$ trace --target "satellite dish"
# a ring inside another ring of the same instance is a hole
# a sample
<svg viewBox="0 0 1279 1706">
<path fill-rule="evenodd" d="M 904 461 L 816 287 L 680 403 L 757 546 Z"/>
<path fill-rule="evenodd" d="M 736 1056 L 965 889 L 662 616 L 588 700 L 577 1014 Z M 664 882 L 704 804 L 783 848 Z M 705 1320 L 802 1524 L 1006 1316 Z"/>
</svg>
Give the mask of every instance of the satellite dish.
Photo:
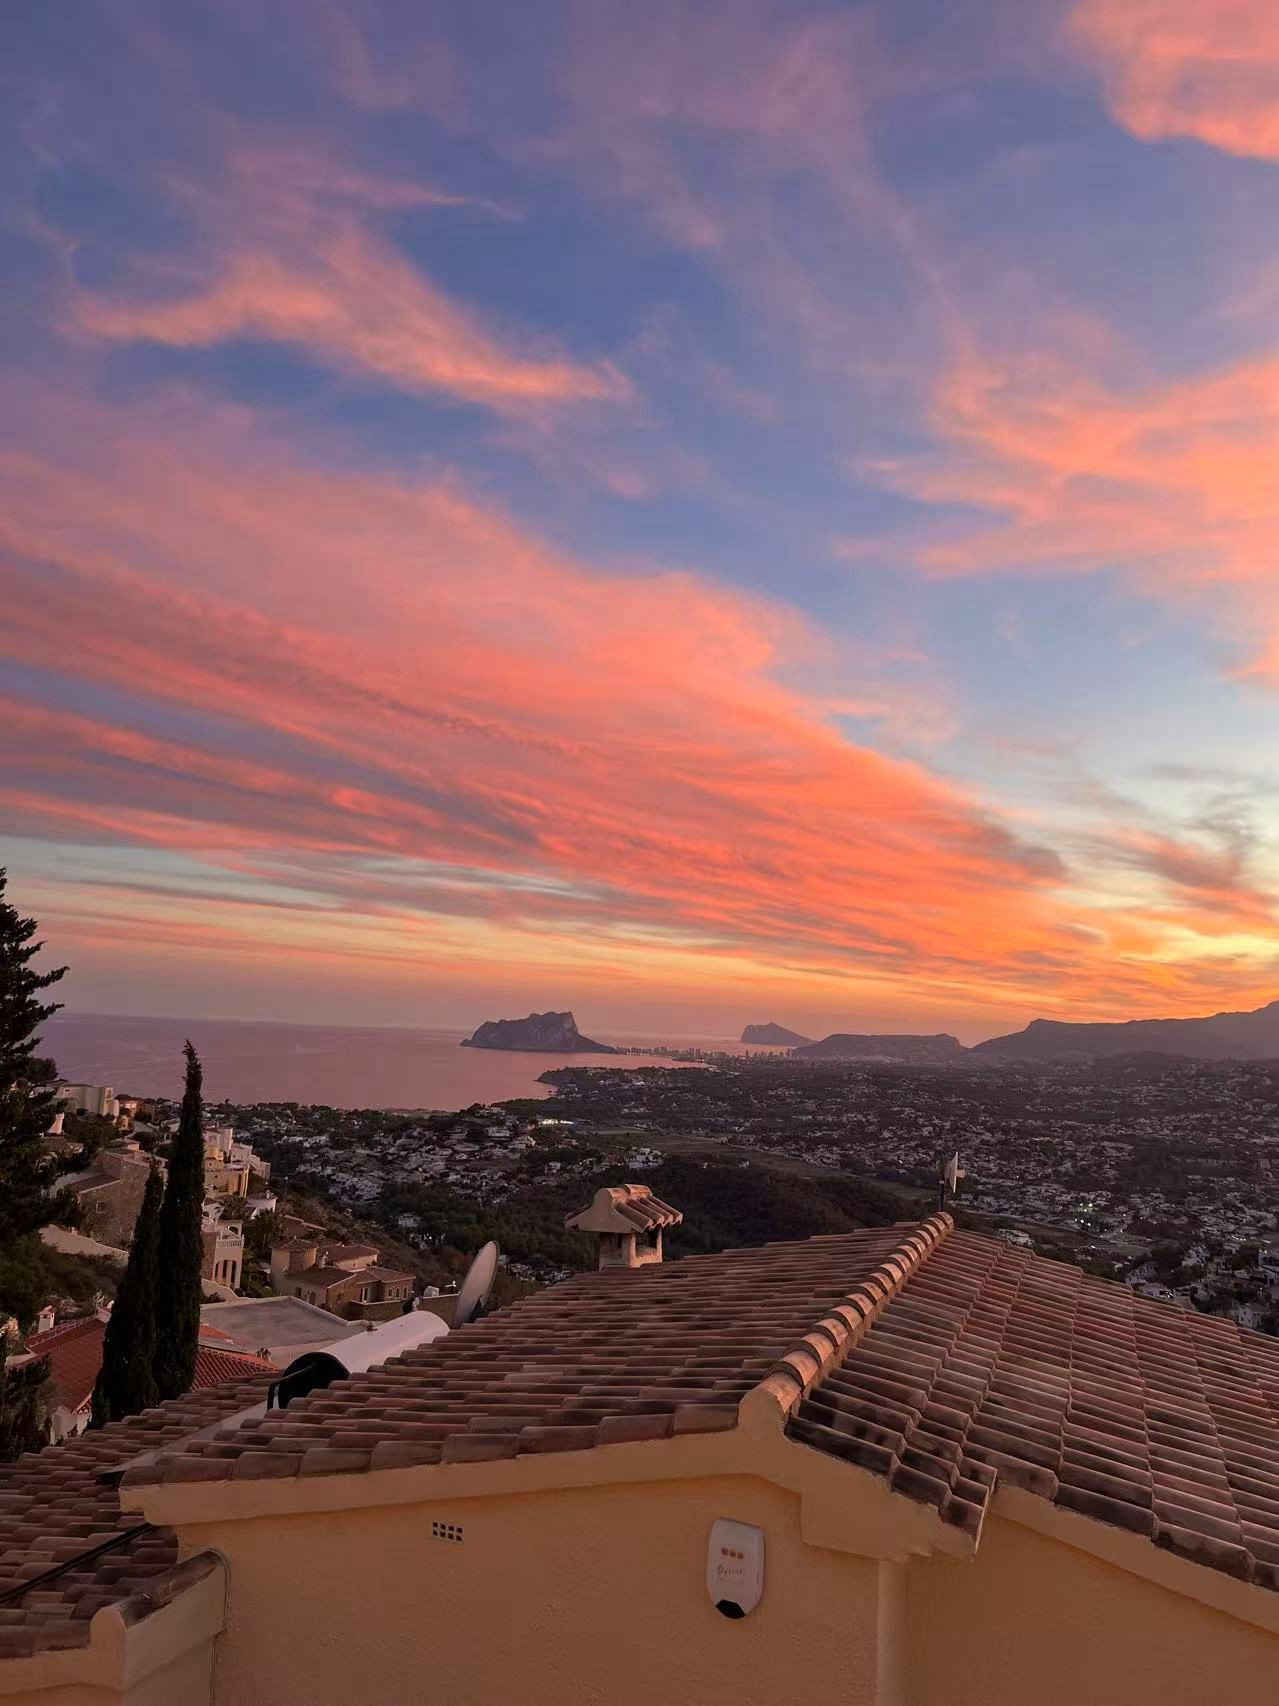
<svg viewBox="0 0 1279 1706">
<path fill-rule="evenodd" d="M 499 1252 L 497 1242 L 489 1241 L 482 1247 L 473 1260 L 458 1292 L 452 1323 L 453 1329 L 462 1326 L 479 1317 L 487 1305 L 497 1271 Z"/>
</svg>

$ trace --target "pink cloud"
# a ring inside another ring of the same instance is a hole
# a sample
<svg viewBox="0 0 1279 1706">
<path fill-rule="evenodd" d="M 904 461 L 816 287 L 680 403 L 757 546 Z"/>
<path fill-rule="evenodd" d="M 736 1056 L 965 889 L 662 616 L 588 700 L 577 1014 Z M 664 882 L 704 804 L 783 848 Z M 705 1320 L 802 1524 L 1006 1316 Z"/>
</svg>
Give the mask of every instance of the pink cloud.
<svg viewBox="0 0 1279 1706">
<path fill-rule="evenodd" d="M 1100 67 L 1114 117 L 1140 138 L 1153 141 L 1176 137 L 1193 138 L 1231 154 L 1279 161 L 1279 12 L 1270 0 L 1081 0 L 1070 16 L 1069 31 L 1077 46 Z"/>
<path fill-rule="evenodd" d="M 339 371 L 373 376 L 403 391 L 442 393 L 501 411 L 524 413 L 554 406 L 621 398 L 628 390 L 623 376 L 610 363 L 580 364 L 531 341 L 497 337 L 469 310 L 449 298 L 383 236 L 370 216 L 381 211 L 454 205 L 457 198 L 404 180 L 383 180 L 289 150 L 256 148 L 233 151 L 226 163 L 226 180 L 214 189 L 183 183 L 179 195 L 193 214 L 202 240 L 189 265 L 141 275 L 143 287 L 130 294 L 76 293 L 70 323 L 79 335 L 96 340 L 201 347 L 236 338 L 260 338 L 300 347 Z"/>
</svg>

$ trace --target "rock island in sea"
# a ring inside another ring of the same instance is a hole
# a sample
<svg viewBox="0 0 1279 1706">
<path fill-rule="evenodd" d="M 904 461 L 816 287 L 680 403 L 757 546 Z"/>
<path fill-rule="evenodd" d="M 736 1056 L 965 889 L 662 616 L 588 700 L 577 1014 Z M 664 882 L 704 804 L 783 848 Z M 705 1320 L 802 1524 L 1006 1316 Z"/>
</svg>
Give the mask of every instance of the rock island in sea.
<svg viewBox="0 0 1279 1706">
<path fill-rule="evenodd" d="M 499 1050 L 545 1053 L 585 1053 L 616 1054 L 618 1050 L 584 1036 L 578 1030 L 572 1012 L 549 1012 L 534 1013 L 523 1019 L 506 1019 L 483 1022 L 470 1037 L 463 1040 L 461 1046 Z"/>
</svg>

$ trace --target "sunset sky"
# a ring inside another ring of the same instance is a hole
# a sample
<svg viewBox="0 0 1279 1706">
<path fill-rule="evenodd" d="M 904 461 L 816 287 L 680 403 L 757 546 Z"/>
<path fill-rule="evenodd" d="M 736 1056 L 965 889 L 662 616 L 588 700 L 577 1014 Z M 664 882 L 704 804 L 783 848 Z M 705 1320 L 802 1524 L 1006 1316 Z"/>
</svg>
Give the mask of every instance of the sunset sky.
<svg viewBox="0 0 1279 1706">
<path fill-rule="evenodd" d="M 447 1025 L 572 1005 L 584 1030 L 718 1032 L 769 1017 L 809 1030 L 950 1029 L 967 1041 L 1043 1016 L 1116 1018 L 1256 1005 L 1279 994 L 1279 14 L 1275 0 L 882 0 L 850 6 L 740 0 L 386 0 L 71 0 L 10 10 L 0 71 L 0 848 L 15 903 L 40 917 L 73 1010 Z"/>
</svg>

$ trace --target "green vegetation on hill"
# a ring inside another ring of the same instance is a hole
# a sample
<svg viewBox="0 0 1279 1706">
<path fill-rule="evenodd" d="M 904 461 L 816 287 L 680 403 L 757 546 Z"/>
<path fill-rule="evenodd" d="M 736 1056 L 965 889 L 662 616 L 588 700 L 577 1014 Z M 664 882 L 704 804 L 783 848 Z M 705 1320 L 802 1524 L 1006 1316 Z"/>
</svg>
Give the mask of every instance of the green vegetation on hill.
<svg viewBox="0 0 1279 1706">
<path fill-rule="evenodd" d="M 441 1186 L 404 1185 L 385 1191 L 378 1212 L 385 1219 L 411 1212 L 418 1217 L 420 1228 L 436 1247 L 471 1250 L 492 1236 L 512 1261 L 556 1268 L 589 1269 L 595 1258 L 591 1239 L 564 1231 L 564 1217 L 585 1206 L 597 1188 L 639 1178 L 684 1215 L 684 1222 L 668 1234 L 667 1249 L 674 1256 L 845 1231 L 911 1217 L 913 1207 L 889 1188 L 848 1177 L 807 1178 L 764 1165 L 672 1156 L 638 1176 L 620 1163 L 601 1167 L 598 1171 L 561 1180 L 553 1178 L 518 1189 L 500 1204 L 482 1205 Z"/>
<path fill-rule="evenodd" d="M 41 1307 L 54 1300 L 69 1300 L 82 1309 L 88 1308 L 98 1292 L 112 1297 L 122 1273 L 121 1266 L 105 1258 L 81 1256 L 61 1252 L 43 1243 L 37 1234 L 0 1246 L 0 1316 L 12 1314 L 24 1330 L 31 1327 Z"/>
</svg>

